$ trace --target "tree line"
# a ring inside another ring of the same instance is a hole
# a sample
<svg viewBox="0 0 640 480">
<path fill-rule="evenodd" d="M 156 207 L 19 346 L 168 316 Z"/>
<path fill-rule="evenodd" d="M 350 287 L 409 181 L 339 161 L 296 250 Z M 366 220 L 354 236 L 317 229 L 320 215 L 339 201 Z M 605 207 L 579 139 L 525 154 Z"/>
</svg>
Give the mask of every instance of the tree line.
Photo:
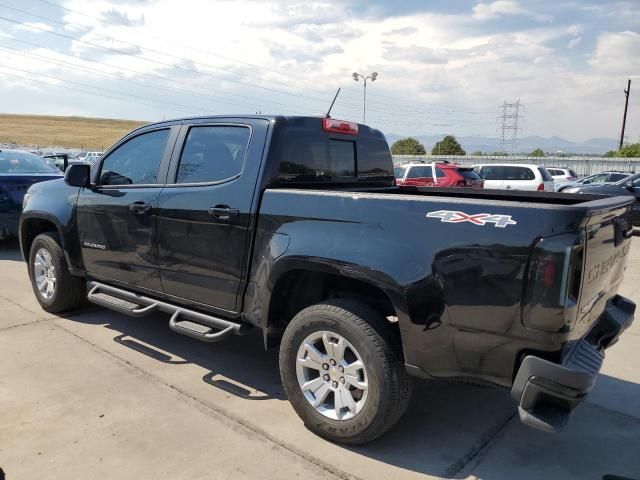
<svg viewBox="0 0 640 480">
<path fill-rule="evenodd" d="M 391 153 L 394 155 L 427 155 L 427 151 L 424 145 L 412 136 L 395 141 L 391 147 Z M 466 155 L 466 151 L 462 147 L 453 135 L 447 135 L 440 141 L 435 144 L 431 150 L 431 155 Z M 626 145 L 616 151 L 609 151 L 604 155 L 608 157 L 627 157 L 640 158 L 640 143 Z M 479 151 L 475 151 L 470 155 L 477 156 L 508 156 L 508 152 L 495 152 L 491 153 Z M 525 155 L 533 157 L 543 157 L 547 155 L 541 148 L 537 148 Z M 571 154 L 561 153 L 553 153 L 554 156 L 571 156 Z"/>
<path fill-rule="evenodd" d="M 426 155 L 426 150 L 423 144 L 413 137 L 409 137 L 395 141 L 391 147 L 391 153 L 394 155 Z M 431 151 L 431 155 L 466 155 L 466 153 L 454 136 L 448 135 L 435 144 Z"/>
</svg>

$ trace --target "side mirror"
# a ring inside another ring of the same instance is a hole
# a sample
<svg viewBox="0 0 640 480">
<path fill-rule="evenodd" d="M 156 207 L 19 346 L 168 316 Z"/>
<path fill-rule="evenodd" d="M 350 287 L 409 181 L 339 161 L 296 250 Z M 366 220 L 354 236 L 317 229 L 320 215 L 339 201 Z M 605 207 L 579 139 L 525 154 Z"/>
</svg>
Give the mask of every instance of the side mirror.
<svg viewBox="0 0 640 480">
<path fill-rule="evenodd" d="M 634 182 L 632 180 L 628 180 L 630 181 L 625 182 L 625 187 L 629 190 L 633 190 L 634 188 Z"/>
<path fill-rule="evenodd" d="M 90 187 L 90 166 L 81 164 L 71 164 L 67 169 L 65 173 L 65 182 L 71 186 L 87 188 Z"/>
</svg>

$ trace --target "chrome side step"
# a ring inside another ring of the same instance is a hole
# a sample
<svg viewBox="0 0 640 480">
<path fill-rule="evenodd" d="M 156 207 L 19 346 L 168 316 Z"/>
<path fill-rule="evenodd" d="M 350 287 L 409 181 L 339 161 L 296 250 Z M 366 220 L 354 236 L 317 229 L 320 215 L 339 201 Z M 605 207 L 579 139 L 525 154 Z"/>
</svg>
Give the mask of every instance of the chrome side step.
<svg viewBox="0 0 640 480">
<path fill-rule="evenodd" d="M 172 315 L 168 326 L 175 332 L 206 342 L 215 342 L 223 340 L 233 334 L 242 335 L 246 330 L 246 325 L 233 322 L 147 297 L 129 291 L 92 281 L 87 284 L 88 294 L 87 298 L 91 302 L 133 317 L 141 317 L 157 311 L 167 313 Z"/>
</svg>

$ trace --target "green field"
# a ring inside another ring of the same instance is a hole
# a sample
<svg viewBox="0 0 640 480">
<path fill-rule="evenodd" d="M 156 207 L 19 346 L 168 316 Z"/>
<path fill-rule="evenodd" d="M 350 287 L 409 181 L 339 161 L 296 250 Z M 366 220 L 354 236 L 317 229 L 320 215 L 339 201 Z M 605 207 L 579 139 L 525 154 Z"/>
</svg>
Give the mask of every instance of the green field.
<svg viewBox="0 0 640 480">
<path fill-rule="evenodd" d="M 43 148 L 56 147 L 77 148 L 87 150 L 104 150 L 129 131 L 145 123 L 138 121 L 75 117 L 27 115 L 0 114 L 0 143 L 15 143 L 22 146 L 30 146 Z"/>
</svg>

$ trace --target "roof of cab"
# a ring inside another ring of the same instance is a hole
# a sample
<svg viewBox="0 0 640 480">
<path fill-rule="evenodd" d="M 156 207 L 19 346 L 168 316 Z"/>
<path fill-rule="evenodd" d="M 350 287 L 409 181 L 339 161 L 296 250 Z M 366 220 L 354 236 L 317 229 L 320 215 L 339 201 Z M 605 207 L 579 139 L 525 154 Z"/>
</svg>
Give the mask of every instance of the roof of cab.
<svg viewBox="0 0 640 480">
<path fill-rule="evenodd" d="M 285 122 L 290 125 L 298 123 L 308 122 L 311 127 L 311 122 L 315 122 L 321 120 L 326 117 L 320 115 L 314 116 L 309 116 L 295 115 L 291 116 L 283 115 L 266 115 L 258 114 L 254 115 L 240 114 L 230 114 L 228 115 L 212 115 L 185 117 L 156 122 L 144 125 L 128 133 L 132 133 L 141 130 L 164 125 L 169 126 L 196 121 L 235 119 L 249 119 L 266 120 L 270 122 Z M 379 130 L 370 127 L 361 123 L 353 122 L 357 123 L 360 133 L 367 133 L 384 138 L 383 133 Z"/>
</svg>

